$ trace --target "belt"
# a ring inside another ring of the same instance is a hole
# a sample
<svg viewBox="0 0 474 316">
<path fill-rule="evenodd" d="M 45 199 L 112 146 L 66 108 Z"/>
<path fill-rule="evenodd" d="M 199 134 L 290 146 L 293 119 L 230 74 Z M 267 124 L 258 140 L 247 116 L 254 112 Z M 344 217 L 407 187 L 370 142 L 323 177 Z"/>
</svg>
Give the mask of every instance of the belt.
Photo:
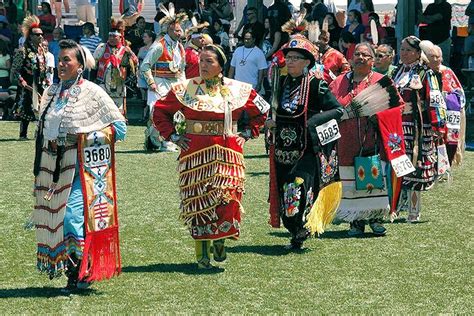
<svg viewBox="0 0 474 316">
<path fill-rule="evenodd" d="M 180 77 L 181 73 L 182 72 L 177 72 L 175 73 L 168 70 L 169 71 L 157 70 L 153 70 L 153 69 L 151 70 L 153 78 L 154 77 L 167 78 L 176 78 Z"/>
<path fill-rule="evenodd" d="M 186 120 L 186 133 L 191 134 L 212 136 L 217 135 L 224 135 L 224 121 L 210 121 L 190 120 Z M 237 132 L 237 122 L 233 120 L 232 127 L 232 131 L 235 135 Z"/>
</svg>

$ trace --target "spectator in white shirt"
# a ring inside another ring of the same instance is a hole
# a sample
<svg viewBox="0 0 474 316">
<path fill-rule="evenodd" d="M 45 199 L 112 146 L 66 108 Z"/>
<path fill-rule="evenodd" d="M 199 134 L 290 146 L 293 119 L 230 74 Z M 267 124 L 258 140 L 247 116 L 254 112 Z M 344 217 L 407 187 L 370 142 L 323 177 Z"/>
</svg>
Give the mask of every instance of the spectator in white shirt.
<svg viewBox="0 0 474 316">
<path fill-rule="evenodd" d="M 229 76 L 227 77 L 252 84 L 253 88 L 258 92 L 261 90 L 265 71 L 267 68 L 267 64 L 265 56 L 262 50 L 255 45 L 255 40 L 254 35 L 251 30 L 247 30 L 243 35 L 244 45 L 237 48 L 233 54 L 229 71 Z"/>
</svg>

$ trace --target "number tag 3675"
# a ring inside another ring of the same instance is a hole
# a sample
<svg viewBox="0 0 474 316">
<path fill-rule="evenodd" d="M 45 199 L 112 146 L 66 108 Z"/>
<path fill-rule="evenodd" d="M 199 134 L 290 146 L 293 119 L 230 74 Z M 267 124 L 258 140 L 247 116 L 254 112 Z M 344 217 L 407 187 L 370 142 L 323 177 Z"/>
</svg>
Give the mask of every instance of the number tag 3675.
<svg viewBox="0 0 474 316">
<path fill-rule="evenodd" d="M 107 143 L 106 145 L 102 145 L 97 147 L 95 146 L 88 147 L 84 148 L 84 162 L 86 165 L 90 167 L 94 167 L 103 165 L 107 164 L 110 159 L 111 155 L 110 147 Z"/>
<path fill-rule="evenodd" d="M 317 125 L 316 129 L 321 145 L 325 145 L 336 140 L 340 138 L 341 136 L 337 121 L 334 118 L 326 123 L 318 126 Z"/>
</svg>

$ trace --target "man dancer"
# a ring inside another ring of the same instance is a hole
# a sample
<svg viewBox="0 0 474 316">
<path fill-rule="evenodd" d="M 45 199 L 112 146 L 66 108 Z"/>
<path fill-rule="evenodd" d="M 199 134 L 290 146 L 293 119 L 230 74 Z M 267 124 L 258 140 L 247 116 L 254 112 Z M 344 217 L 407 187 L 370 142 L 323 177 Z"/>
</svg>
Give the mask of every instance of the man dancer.
<svg viewBox="0 0 474 316">
<path fill-rule="evenodd" d="M 184 13 L 175 14 L 173 3 L 169 3 L 169 10 L 160 4 L 160 9 L 166 16 L 159 21 L 161 27 L 167 29 L 166 35 L 153 44 L 144 59 L 140 69 L 149 87 L 147 97 L 150 112 L 157 100 L 164 98 L 168 93 L 171 88 L 171 84 L 181 80 L 185 80 L 185 51 L 183 46 L 179 41 L 183 34 L 183 30 L 180 23 L 188 18 Z M 160 137 L 158 132 L 149 121 L 148 127 L 145 133 L 145 149 L 150 150 L 157 149 L 161 151 L 177 151 L 177 147 L 173 143 L 165 141 Z M 149 118 L 153 116 L 151 112 Z"/>
<path fill-rule="evenodd" d="M 127 67 L 134 68 L 138 63 L 138 58 L 125 43 L 124 38 L 124 32 L 125 26 L 123 20 L 119 18 L 112 17 L 111 24 L 111 29 L 107 43 L 103 43 L 98 46 L 94 53 L 94 57 L 96 61 L 97 75 L 96 83 L 106 91 L 113 100 L 123 115 L 126 116 L 126 87 L 125 82 L 127 75 Z"/>
</svg>

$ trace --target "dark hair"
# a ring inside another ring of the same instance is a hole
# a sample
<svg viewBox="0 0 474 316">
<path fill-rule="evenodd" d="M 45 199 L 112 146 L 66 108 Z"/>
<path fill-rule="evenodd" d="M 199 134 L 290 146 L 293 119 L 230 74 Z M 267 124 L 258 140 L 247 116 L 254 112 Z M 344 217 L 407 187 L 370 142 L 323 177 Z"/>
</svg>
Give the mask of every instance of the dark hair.
<svg viewBox="0 0 474 316">
<path fill-rule="evenodd" d="M 331 16 L 333 20 L 333 25 L 338 28 L 340 28 L 339 24 L 337 22 L 335 14 L 331 12 L 326 13 L 326 16 Z"/>
<path fill-rule="evenodd" d="M 351 12 L 354 14 L 355 21 L 359 22 L 357 23 L 362 23 L 362 17 L 360 12 L 358 11 L 353 9 L 353 10 L 348 11 Z"/>
<path fill-rule="evenodd" d="M 244 30 L 242 34 L 242 38 L 246 37 L 245 36 L 245 34 L 251 34 L 252 38 L 255 39 L 255 35 L 252 29 L 251 28 L 247 28 L 249 29 Z"/>
<path fill-rule="evenodd" d="M 268 19 L 269 23 L 269 30 L 265 29 L 264 32 L 264 37 L 265 37 L 269 34 L 270 34 L 271 42 L 271 44 L 273 44 L 273 40 L 276 32 L 280 32 L 280 28 L 275 18 L 270 16 L 266 16 L 264 20 Z"/>
<path fill-rule="evenodd" d="M 84 23 L 82 27 L 90 30 L 95 36 L 95 29 L 94 24 L 90 22 L 85 22 L 87 23 Z"/>
<path fill-rule="evenodd" d="M 368 16 L 370 20 L 371 17 L 377 24 L 380 24 L 380 18 L 378 14 L 374 12 L 370 12 Z"/>
<path fill-rule="evenodd" d="M 346 43 L 356 43 L 356 40 L 353 34 L 347 31 L 343 31 L 345 32 L 342 32 L 340 38 Z"/>
<path fill-rule="evenodd" d="M 412 35 L 407 37 L 402 40 L 402 43 L 405 42 L 411 47 L 417 50 L 417 51 L 421 51 L 420 44 L 421 40 L 417 37 Z"/>
<path fill-rule="evenodd" d="M 148 34 L 147 35 L 152 38 L 153 42 L 156 40 L 156 33 L 152 30 L 146 30 L 142 33 L 144 34 Z"/>
<path fill-rule="evenodd" d="M 52 14 L 51 5 L 47 2 L 41 2 L 41 6 L 45 6 L 48 10 L 48 13 L 51 14 Z"/>
<path fill-rule="evenodd" d="M 212 44 L 211 45 L 207 45 L 202 48 L 202 51 L 210 51 L 216 54 L 218 62 L 221 68 L 224 69 L 225 67 L 226 61 L 227 63 L 226 58 L 224 54 L 224 50 L 220 45 Z"/>
<path fill-rule="evenodd" d="M 370 12 L 376 11 L 374 9 L 374 6 L 372 0 L 362 0 L 362 3 L 363 1 L 366 7 L 366 9 L 369 13 Z"/>
<path fill-rule="evenodd" d="M 73 40 L 69 39 L 62 39 L 64 40 L 60 40 L 58 45 L 59 45 L 60 50 L 69 49 L 73 49 L 75 52 L 76 57 L 79 63 L 84 67 L 85 67 L 85 62 L 84 57 L 85 59 L 85 54 L 79 44 Z"/>
<path fill-rule="evenodd" d="M 137 23 L 141 20 L 144 20 L 145 22 L 145 18 L 142 16 L 141 16 L 137 17 L 137 19 L 135 20 L 135 24 L 139 24 Z"/>
</svg>

